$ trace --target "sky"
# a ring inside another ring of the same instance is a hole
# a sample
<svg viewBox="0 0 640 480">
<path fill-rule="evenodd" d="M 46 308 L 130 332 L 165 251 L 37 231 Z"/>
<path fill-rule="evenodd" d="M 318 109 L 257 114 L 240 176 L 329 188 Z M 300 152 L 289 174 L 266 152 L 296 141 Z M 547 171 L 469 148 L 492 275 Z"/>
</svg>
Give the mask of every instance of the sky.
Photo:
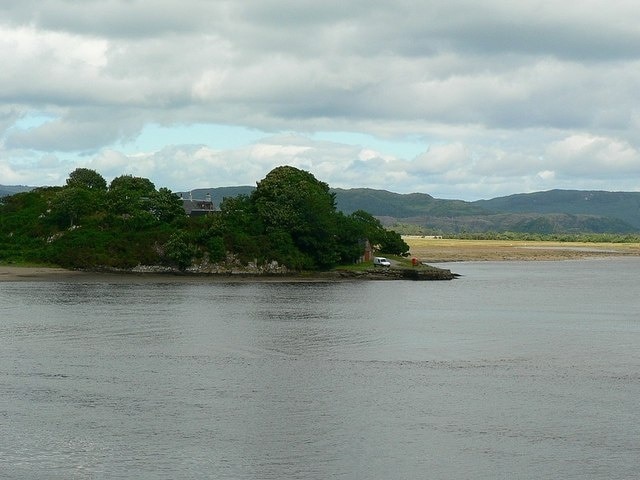
<svg viewBox="0 0 640 480">
<path fill-rule="evenodd" d="M 473 200 L 551 189 L 640 191 L 640 3 L 635 0 L 393 0 L 0 0 L 0 185 L 62 185 L 75 168 L 92 168 L 108 179 L 125 174 L 148 178 L 157 186 L 180 192 L 197 188 L 256 184 L 275 166 L 290 165 L 309 171 L 332 187 L 382 189 L 398 193 L 425 192 L 437 198 Z"/>
</svg>

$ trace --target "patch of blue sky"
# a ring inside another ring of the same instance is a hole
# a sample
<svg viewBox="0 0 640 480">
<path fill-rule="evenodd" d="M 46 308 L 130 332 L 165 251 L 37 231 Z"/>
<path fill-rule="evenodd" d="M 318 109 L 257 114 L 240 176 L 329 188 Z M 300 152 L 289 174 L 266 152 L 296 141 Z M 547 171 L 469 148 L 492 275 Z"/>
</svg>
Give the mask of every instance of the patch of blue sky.
<svg viewBox="0 0 640 480">
<path fill-rule="evenodd" d="M 40 112 L 35 112 L 33 113 L 29 113 L 25 115 L 20 118 L 13 124 L 12 128 L 22 130 L 27 130 L 38 127 L 49 122 L 54 120 L 59 117 Z"/>
<path fill-rule="evenodd" d="M 197 124 L 164 126 L 157 124 L 148 124 L 135 139 L 118 145 L 127 153 L 133 153 L 143 151 L 157 151 L 168 145 L 205 145 L 218 150 L 237 149 L 260 141 L 271 136 L 274 132 L 267 132 L 240 126 L 213 124 Z M 377 151 L 384 155 L 391 155 L 399 158 L 410 159 L 414 158 L 428 149 L 428 144 L 422 139 L 413 138 L 399 139 L 383 139 L 368 134 L 348 132 L 319 132 L 308 135 L 300 134 L 313 140 L 360 146 L 365 149 L 369 149 Z"/>
</svg>

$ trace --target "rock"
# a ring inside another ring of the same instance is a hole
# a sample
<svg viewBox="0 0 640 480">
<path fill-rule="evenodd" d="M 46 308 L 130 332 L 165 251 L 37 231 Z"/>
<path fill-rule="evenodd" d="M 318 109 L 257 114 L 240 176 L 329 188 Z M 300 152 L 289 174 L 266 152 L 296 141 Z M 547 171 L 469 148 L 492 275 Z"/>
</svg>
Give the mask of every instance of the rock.
<svg viewBox="0 0 640 480">
<path fill-rule="evenodd" d="M 446 269 L 442 269 L 430 266 L 425 267 L 411 268 L 386 268 L 382 269 L 378 268 L 362 271 L 338 270 L 340 277 L 345 278 L 354 278 L 374 280 L 415 280 L 419 281 L 436 280 L 451 280 L 459 276 Z"/>
</svg>

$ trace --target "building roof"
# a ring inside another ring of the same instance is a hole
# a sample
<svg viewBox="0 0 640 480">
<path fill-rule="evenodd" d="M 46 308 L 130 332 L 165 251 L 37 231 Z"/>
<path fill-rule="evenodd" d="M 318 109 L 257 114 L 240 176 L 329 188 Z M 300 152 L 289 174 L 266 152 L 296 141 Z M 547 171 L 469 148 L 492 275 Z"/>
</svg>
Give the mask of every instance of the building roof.
<svg viewBox="0 0 640 480">
<path fill-rule="evenodd" d="M 193 199 L 191 194 L 189 194 L 189 199 L 182 198 L 183 206 L 186 214 L 190 216 L 196 216 L 209 214 L 216 211 L 215 204 L 211 201 L 211 197 L 208 193 L 205 199 Z"/>
</svg>

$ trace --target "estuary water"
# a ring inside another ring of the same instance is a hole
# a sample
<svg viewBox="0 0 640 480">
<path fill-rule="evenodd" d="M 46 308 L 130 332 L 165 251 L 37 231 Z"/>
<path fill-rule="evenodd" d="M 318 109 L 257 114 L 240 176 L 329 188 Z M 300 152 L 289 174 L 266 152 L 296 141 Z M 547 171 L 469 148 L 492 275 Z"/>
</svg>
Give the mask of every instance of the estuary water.
<svg viewBox="0 0 640 480">
<path fill-rule="evenodd" d="M 640 476 L 640 257 L 556 262 L 499 262 L 446 264 L 462 277 L 449 282 L 376 281 L 327 283 L 167 281 L 80 277 L 61 282 L 0 282 L 0 478 L 15 479 L 533 479 L 631 479 Z"/>
</svg>

